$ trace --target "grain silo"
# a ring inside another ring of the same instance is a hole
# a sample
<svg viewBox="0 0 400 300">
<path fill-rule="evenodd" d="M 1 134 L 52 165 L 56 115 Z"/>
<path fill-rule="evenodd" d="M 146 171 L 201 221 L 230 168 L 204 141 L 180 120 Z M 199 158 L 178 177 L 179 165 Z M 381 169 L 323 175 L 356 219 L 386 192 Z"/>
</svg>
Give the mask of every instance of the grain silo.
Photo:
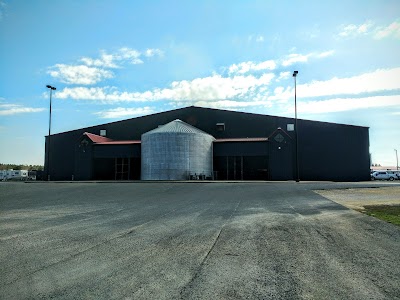
<svg viewBox="0 0 400 300">
<path fill-rule="evenodd" d="M 145 133 L 141 137 L 141 180 L 186 180 L 192 175 L 203 175 L 207 177 L 212 176 L 213 170 L 213 142 L 215 139 L 210 135 L 178 119 Z"/>
</svg>

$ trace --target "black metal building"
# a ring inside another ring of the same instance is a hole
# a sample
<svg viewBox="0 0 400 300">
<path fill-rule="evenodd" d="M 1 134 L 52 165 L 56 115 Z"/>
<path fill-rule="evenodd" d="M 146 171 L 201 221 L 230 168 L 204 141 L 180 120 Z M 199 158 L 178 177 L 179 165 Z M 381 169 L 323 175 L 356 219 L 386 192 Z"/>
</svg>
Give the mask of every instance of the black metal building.
<svg viewBox="0 0 400 300">
<path fill-rule="evenodd" d="M 296 165 L 294 119 L 265 115 L 196 107 L 183 108 L 131 119 L 51 135 L 50 156 L 50 170 L 47 162 L 48 137 L 46 137 L 45 174 L 49 172 L 51 180 L 139 180 L 141 168 L 141 135 L 160 126 L 177 119 L 181 120 L 213 136 L 213 174 L 203 174 L 218 180 L 294 180 Z M 362 181 L 370 179 L 369 128 L 365 127 L 304 120 L 299 119 L 298 124 L 298 163 L 300 180 Z"/>
</svg>

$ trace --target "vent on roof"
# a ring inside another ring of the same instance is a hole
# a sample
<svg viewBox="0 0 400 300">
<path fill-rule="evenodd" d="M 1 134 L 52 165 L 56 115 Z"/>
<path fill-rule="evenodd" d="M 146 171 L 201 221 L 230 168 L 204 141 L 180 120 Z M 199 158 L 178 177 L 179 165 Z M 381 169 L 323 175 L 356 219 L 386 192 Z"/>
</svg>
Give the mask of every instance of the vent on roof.
<svg viewBox="0 0 400 300">
<path fill-rule="evenodd" d="M 102 129 L 104 130 L 100 130 L 100 136 L 101 136 L 105 137 L 106 135 L 106 130 Z"/>
<path fill-rule="evenodd" d="M 225 123 L 216 123 L 217 132 L 218 131 L 225 131 Z"/>
</svg>

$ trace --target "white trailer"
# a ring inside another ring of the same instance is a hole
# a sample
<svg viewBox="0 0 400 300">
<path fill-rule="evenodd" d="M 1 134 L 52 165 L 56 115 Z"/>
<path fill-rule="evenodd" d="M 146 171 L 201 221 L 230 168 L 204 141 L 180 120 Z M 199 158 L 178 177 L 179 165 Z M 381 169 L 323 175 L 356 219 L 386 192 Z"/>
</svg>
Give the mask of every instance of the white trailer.
<svg viewBox="0 0 400 300">
<path fill-rule="evenodd" d="M 5 177 L 3 174 L 3 179 L 1 180 L 27 180 L 28 178 L 28 170 L 15 170 L 11 169 L 5 171 Z"/>
</svg>

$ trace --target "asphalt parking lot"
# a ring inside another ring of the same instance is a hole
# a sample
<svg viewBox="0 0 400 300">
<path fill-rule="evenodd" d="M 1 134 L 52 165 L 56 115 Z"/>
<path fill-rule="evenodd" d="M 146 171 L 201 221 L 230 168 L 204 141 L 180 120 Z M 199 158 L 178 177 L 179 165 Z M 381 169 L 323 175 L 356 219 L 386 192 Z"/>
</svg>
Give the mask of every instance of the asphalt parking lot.
<svg viewBox="0 0 400 300">
<path fill-rule="evenodd" d="M 349 209 L 323 197 L 312 190 L 358 187 L 400 186 L 398 183 L 297 183 L 291 182 L 197 183 L 134 183 L 17 183 L 0 183 L 0 299 L 262 299 L 400 299 L 400 228 Z"/>
</svg>

